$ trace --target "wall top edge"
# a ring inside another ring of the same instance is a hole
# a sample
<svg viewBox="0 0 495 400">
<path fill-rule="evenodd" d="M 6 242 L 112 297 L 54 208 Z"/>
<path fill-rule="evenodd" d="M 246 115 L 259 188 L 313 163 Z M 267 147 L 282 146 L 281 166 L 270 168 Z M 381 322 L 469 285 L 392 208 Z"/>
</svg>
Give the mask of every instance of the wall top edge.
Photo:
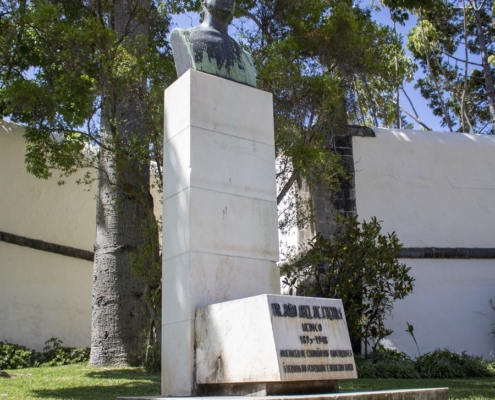
<svg viewBox="0 0 495 400">
<path fill-rule="evenodd" d="M 25 127 L 22 125 L 8 121 L 2 119 L 1 121 L 0 119 L 0 134 L 17 135 L 22 135 L 24 132 Z"/>
<path fill-rule="evenodd" d="M 449 144 L 453 144 L 457 143 L 462 144 L 467 144 L 487 146 L 495 146 L 495 135 L 484 135 L 455 132 L 426 131 L 418 130 L 392 129 L 372 127 L 377 139 L 389 139 L 407 143 L 422 142 Z"/>
</svg>

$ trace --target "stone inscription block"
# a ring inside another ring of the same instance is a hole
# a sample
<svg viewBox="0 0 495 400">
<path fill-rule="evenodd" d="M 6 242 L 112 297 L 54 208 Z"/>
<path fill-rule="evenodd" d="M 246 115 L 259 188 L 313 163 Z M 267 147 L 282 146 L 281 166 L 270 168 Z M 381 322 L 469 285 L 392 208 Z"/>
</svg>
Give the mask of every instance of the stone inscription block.
<svg viewBox="0 0 495 400">
<path fill-rule="evenodd" d="M 273 295 L 261 295 L 197 309 L 195 330 L 196 352 L 196 384 L 294 381 L 356 379 L 357 374 L 343 307 L 341 300 Z"/>
</svg>

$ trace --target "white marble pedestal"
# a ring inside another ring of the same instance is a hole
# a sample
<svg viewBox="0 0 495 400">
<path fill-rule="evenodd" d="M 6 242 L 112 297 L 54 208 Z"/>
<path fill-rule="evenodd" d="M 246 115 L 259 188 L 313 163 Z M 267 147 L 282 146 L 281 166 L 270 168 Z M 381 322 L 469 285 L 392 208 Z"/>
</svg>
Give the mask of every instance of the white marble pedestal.
<svg viewBox="0 0 495 400">
<path fill-rule="evenodd" d="M 164 195 L 163 216 L 163 273 L 162 392 L 163 396 L 190 396 L 195 394 L 194 369 L 194 321 L 196 308 L 212 304 L 263 294 L 280 294 L 279 270 L 275 264 L 278 259 L 277 209 L 276 204 L 274 135 L 272 94 L 191 69 L 165 91 Z"/>
</svg>

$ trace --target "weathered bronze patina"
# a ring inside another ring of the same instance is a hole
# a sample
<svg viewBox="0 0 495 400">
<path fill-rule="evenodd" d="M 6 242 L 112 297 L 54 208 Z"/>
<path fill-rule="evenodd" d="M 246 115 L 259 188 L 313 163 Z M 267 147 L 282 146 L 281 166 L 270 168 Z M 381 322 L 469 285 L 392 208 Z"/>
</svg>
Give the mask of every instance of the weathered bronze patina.
<svg viewBox="0 0 495 400">
<path fill-rule="evenodd" d="M 238 43 L 228 35 L 228 26 L 232 18 L 235 7 L 235 0 L 202 0 L 204 16 L 203 22 L 198 26 L 186 30 L 182 29 L 176 29 L 172 31 L 170 40 L 177 72 L 179 77 L 191 68 L 207 73 L 215 75 L 237 82 L 251 86 L 256 87 L 256 80 L 254 64 L 250 54 L 242 50 Z"/>
</svg>

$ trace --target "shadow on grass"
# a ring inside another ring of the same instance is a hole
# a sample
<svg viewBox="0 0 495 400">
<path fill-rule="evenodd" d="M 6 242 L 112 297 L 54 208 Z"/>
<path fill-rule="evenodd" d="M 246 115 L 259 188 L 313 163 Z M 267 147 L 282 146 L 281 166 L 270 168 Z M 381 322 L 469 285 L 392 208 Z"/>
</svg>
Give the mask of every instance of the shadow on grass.
<svg viewBox="0 0 495 400">
<path fill-rule="evenodd" d="M 86 370 L 83 374 L 85 381 L 81 382 L 75 381 L 71 387 L 36 389 L 31 390 L 32 394 L 39 398 L 83 400 L 114 400 L 118 397 L 149 396 L 155 396 L 160 395 L 160 374 L 151 375 L 146 373 L 143 369 L 127 368 L 121 369 L 106 369 Z M 91 383 L 94 378 L 94 384 Z"/>
<path fill-rule="evenodd" d="M 152 382 L 136 382 L 132 383 L 125 383 L 112 385 L 96 386 L 83 386 L 59 389 L 52 389 L 32 390 L 32 394 L 40 398 L 83 400 L 114 400 L 118 397 L 147 396 L 156 396 L 160 395 L 160 388 L 159 384 Z"/>
<path fill-rule="evenodd" d="M 91 371 L 84 374 L 89 378 L 106 379 L 125 379 L 130 380 L 134 379 L 145 380 L 149 380 L 155 382 L 160 382 L 160 374 L 147 374 L 144 370 L 136 369 L 110 369 L 106 370 Z"/>
</svg>

